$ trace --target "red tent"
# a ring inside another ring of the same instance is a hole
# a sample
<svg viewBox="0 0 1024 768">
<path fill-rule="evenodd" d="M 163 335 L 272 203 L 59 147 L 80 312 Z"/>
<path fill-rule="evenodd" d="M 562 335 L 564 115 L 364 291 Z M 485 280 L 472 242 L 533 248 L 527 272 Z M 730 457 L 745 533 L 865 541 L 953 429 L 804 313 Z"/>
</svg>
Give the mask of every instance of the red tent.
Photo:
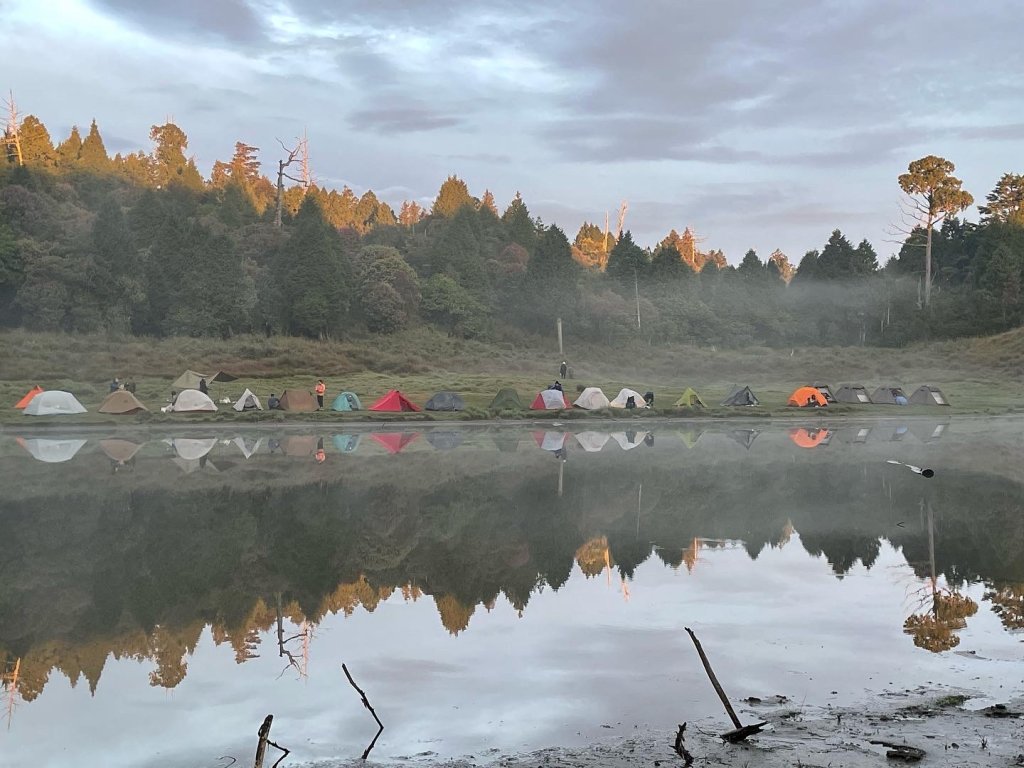
<svg viewBox="0 0 1024 768">
<path fill-rule="evenodd" d="M 419 437 L 420 432 L 405 432 L 379 433 L 373 432 L 370 436 L 387 450 L 390 454 L 396 454 L 400 452 Z"/>
<path fill-rule="evenodd" d="M 25 409 L 27 406 L 36 395 L 44 391 L 42 388 L 36 385 L 25 395 L 18 402 L 14 407 L 17 409 Z"/>
<path fill-rule="evenodd" d="M 569 409 L 571 406 L 562 391 L 549 389 L 539 392 L 531 404 L 530 409 L 537 410 L 548 410 Z"/>
<path fill-rule="evenodd" d="M 402 412 L 417 411 L 422 410 L 397 390 L 392 390 L 372 405 L 368 410 L 375 411 Z"/>
</svg>

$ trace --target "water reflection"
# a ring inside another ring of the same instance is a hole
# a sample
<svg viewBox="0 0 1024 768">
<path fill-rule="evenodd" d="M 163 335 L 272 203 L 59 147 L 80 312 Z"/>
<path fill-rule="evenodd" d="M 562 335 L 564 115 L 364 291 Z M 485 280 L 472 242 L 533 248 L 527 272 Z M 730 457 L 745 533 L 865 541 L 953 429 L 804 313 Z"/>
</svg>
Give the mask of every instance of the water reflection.
<svg viewBox="0 0 1024 768">
<path fill-rule="evenodd" d="M 907 585 L 908 607 L 891 623 L 908 649 L 950 651 L 979 612 L 989 611 L 1008 632 L 1024 629 L 1024 529 L 1021 525 L 1024 487 L 1006 459 L 1006 441 L 982 445 L 937 425 L 908 428 L 896 454 L 887 435 L 903 423 L 797 428 L 673 425 L 642 431 L 555 428 L 544 430 L 392 430 L 340 434 L 252 433 L 222 438 L 208 436 L 0 439 L 0 471 L 5 489 L 0 515 L 6 549 L 0 569 L 0 653 L 8 694 L 33 703 L 58 675 L 97 690 L 105 670 L 123 660 L 145 661 L 151 687 L 174 689 L 193 673 L 189 665 L 204 635 L 241 665 L 269 655 L 282 662 L 275 672 L 304 676 L 326 617 L 376 611 L 384 601 L 428 602 L 452 637 L 476 630 L 502 598 L 524 617 L 541 592 L 566 588 L 575 571 L 629 601 L 646 588 L 636 572 L 647 561 L 700 578 L 727 578 L 717 564 L 732 553 L 758 564 L 766 553 L 796 546 L 842 579 L 855 570 L 887 579 L 874 565 L 888 546 L 900 552 L 915 583 Z M 885 461 L 893 457 L 941 469 L 931 481 Z M 725 581 L 717 599 L 728 603 L 733 585 Z M 981 603 L 967 592 L 983 583 Z M 132 469 L 111 477 L 104 466 Z M 71 455 L 54 466 L 52 456 Z"/>
</svg>

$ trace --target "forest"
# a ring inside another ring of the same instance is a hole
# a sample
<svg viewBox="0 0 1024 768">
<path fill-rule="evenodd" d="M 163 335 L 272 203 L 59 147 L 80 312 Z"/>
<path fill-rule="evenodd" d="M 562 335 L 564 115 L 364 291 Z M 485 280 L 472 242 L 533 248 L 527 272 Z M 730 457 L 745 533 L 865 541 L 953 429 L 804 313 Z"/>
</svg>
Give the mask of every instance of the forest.
<svg viewBox="0 0 1024 768">
<path fill-rule="evenodd" d="M 750 249 L 734 267 L 720 250 L 704 251 L 689 229 L 671 231 L 654 247 L 642 248 L 633 238 L 585 221 L 571 241 L 566 231 L 533 216 L 519 194 L 502 209 L 488 190 L 473 192 L 454 174 L 443 181 L 429 210 L 415 201 L 402 202 L 397 211 L 374 194 L 324 188 L 312 182 L 294 150 L 269 153 L 267 174 L 259 149 L 241 142 L 204 177 L 188 154 L 188 135 L 173 122 L 151 127 L 152 150 L 109 156 L 95 120 L 83 138 L 77 127 L 56 145 L 42 121 L 31 115 L 7 128 L 0 168 L 0 328 L 148 336 L 228 337 L 250 333 L 336 338 L 428 325 L 454 337 L 517 341 L 552 332 L 560 316 L 570 337 L 590 342 L 738 346 L 858 345 L 903 346 L 913 341 L 993 334 L 1021 325 L 1024 308 L 1024 176 L 1006 173 L 987 196 L 978 225 L 959 217 L 974 201 L 959 185 L 952 162 L 930 156 L 915 162 L 893 185 L 931 226 L 907 225 L 899 253 L 882 265 L 871 242 L 853 243 L 836 228 L 795 264 L 778 249 L 765 259 Z"/>
</svg>

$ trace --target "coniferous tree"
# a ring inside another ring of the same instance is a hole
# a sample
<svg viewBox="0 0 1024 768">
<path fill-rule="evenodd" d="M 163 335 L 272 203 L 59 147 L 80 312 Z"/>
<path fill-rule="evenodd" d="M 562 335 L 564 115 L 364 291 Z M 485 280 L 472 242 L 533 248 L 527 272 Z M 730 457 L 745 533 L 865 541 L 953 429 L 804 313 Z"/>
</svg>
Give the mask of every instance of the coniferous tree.
<svg viewBox="0 0 1024 768">
<path fill-rule="evenodd" d="M 33 115 L 28 115 L 23 121 L 19 129 L 19 138 L 23 160 L 25 166 L 50 169 L 55 167 L 57 163 L 57 155 L 52 143 L 50 135 L 44 124 Z"/>
<path fill-rule="evenodd" d="M 453 217 L 464 206 L 475 207 L 473 199 L 470 195 L 466 183 L 455 175 L 450 175 L 441 186 L 433 205 L 431 213 L 436 216 L 447 218 Z"/>
<path fill-rule="evenodd" d="M 56 150 L 58 167 L 66 168 L 70 168 L 75 166 L 79 160 L 82 144 L 81 137 L 77 126 L 73 126 L 69 137 L 64 141 L 59 144 Z"/>
<path fill-rule="evenodd" d="M 153 125 L 149 136 L 155 145 L 153 153 L 151 170 L 153 182 L 160 187 L 166 187 L 175 184 L 181 185 L 188 189 L 201 190 L 204 183 L 192 159 L 186 158 L 184 153 L 188 146 L 187 135 L 174 123 L 167 123 L 161 126 Z"/>
<path fill-rule="evenodd" d="M 606 276 L 619 280 L 625 280 L 631 283 L 635 278 L 642 279 L 649 264 L 647 256 L 643 249 L 635 244 L 630 231 L 626 230 L 622 235 L 609 255 L 605 271 Z"/>
<path fill-rule="evenodd" d="M 494 197 L 490 190 L 486 189 L 482 198 L 481 199 L 479 207 L 481 211 L 487 210 L 497 218 L 498 213 Z"/>
<path fill-rule="evenodd" d="M 1020 226 L 1024 226 L 1024 174 L 1005 173 L 1000 179 L 993 191 L 986 196 L 987 204 L 979 207 L 983 223 L 999 222 L 1010 223 Z"/>
<path fill-rule="evenodd" d="M 528 209 L 519 192 L 518 191 L 501 217 L 505 226 L 510 242 L 516 243 L 526 249 L 528 253 L 532 253 L 537 241 L 537 231 Z"/>
<path fill-rule="evenodd" d="M 110 168 L 111 162 L 99 132 L 96 120 L 92 120 L 89 132 L 82 144 L 79 155 L 79 166 L 83 169 L 95 173 L 106 173 Z"/>
</svg>

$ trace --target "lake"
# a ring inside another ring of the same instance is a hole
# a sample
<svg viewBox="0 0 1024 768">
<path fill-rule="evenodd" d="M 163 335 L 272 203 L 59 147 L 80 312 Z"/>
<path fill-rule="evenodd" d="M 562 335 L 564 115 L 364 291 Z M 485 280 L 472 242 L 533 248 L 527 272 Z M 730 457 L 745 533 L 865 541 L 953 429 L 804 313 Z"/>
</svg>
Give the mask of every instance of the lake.
<svg viewBox="0 0 1024 768">
<path fill-rule="evenodd" d="M 1024 692 L 1024 419 L 1020 419 L 810 420 L 805 423 L 707 421 L 551 422 L 510 427 L 396 426 L 313 433 L 293 426 L 249 431 L 198 423 L 167 434 L 128 430 L 0 433 L 0 657 L 4 673 L 0 717 L 0 766 L 223 766 L 229 755 L 250 766 L 262 718 L 275 714 L 271 738 L 293 751 L 282 766 L 358 759 L 378 728 L 340 668 L 344 662 L 386 726 L 370 757 L 379 761 L 474 756 L 477 760 L 549 746 L 573 746 L 692 721 L 720 728 L 725 717 L 685 629 L 696 631 L 723 685 L 744 716 L 741 698 L 786 696 L 792 706 L 850 704 L 917 687 L 968 691 L 980 705 Z"/>
</svg>

